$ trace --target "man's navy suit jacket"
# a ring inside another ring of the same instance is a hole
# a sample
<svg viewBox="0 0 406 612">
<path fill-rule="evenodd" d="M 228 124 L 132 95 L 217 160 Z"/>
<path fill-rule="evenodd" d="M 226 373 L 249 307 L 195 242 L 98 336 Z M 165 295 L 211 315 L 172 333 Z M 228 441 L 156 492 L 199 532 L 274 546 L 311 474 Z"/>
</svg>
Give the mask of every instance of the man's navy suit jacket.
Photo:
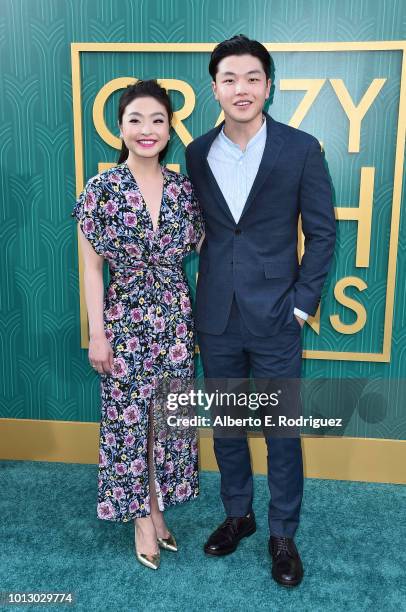
<svg viewBox="0 0 406 612">
<path fill-rule="evenodd" d="M 266 114 L 267 128 L 266 144 L 258 172 L 238 223 L 234 219 L 207 161 L 208 152 L 223 124 L 194 140 L 186 149 L 187 170 L 202 209 L 205 225 L 205 239 L 201 247 L 196 299 L 196 326 L 199 331 L 219 335 L 225 330 L 234 293 L 243 319 L 251 334 L 263 337 L 275 334 L 293 318 L 294 306 L 314 316 L 319 304 L 322 288 L 331 263 L 335 242 L 335 221 L 330 181 L 319 142 L 311 135 L 276 121 Z M 297 230 L 299 213 L 305 238 L 305 252 L 299 267 L 297 252 Z"/>
</svg>

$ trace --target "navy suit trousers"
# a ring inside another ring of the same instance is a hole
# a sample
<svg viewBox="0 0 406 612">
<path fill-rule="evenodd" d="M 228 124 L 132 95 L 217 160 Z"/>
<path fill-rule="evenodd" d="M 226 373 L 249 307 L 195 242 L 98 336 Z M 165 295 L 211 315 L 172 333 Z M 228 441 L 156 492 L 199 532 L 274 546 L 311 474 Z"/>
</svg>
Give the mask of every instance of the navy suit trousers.
<svg viewBox="0 0 406 612">
<path fill-rule="evenodd" d="M 255 379 L 288 378 L 301 378 L 301 328 L 292 312 L 292 319 L 275 335 L 264 337 L 255 336 L 250 333 L 243 320 L 234 297 L 227 326 L 223 334 L 217 335 L 198 332 L 198 338 L 205 378 L 247 378 L 251 375 Z M 303 468 L 301 442 L 300 438 L 288 438 L 266 437 L 268 455 L 268 481 L 271 497 L 268 516 L 271 535 L 293 537 L 298 526 L 303 492 Z M 214 449 L 221 476 L 221 496 L 227 516 L 240 517 L 252 511 L 253 491 L 253 479 L 247 437 L 234 438 L 214 437 Z"/>
</svg>

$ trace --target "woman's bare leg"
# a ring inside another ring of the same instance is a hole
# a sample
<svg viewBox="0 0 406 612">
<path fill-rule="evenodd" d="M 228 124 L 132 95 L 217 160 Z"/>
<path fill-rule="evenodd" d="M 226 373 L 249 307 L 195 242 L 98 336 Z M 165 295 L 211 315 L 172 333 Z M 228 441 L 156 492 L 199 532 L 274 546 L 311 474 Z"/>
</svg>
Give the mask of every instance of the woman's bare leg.
<svg viewBox="0 0 406 612">
<path fill-rule="evenodd" d="M 150 425 L 148 435 L 148 470 L 150 498 L 150 516 L 135 519 L 135 524 L 137 536 L 137 546 L 138 552 L 146 554 L 156 554 L 159 549 L 157 542 L 157 537 L 166 538 L 170 535 L 165 523 L 162 513 L 159 508 L 155 485 L 154 456 L 153 448 L 154 446 L 153 415 L 151 410 L 150 415 Z"/>
<path fill-rule="evenodd" d="M 163 512 L 159 508 L 155 484 L 154 455 L 153 451 L 154 445 L 153 415 L 151 408 L 150 419 L 150 423 L 148 439 L 148 462 L 149 478 L 150 500 L 150 508 L 151 516 L 156 532 L 158 538 L 168 538 L 170 534 L 164 520 Z"/>
</svg>

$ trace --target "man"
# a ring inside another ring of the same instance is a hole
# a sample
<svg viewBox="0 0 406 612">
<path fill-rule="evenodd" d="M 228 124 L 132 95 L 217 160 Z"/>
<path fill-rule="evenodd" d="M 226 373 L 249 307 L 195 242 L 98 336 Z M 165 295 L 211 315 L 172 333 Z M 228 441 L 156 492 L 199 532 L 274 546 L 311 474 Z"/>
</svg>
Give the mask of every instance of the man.
<svg viewBox="0 0 406 612">
<path fill-rule="evenodd" d="M 248 378 L 251 372 L 254 379 L 299 378 L 301 371 L 301 329 L 307 316 L 315 314 L 333 253 L 335 241 L 335 223 L 330 184 L 319 142 L 308 134 L 277 122 L 262 111 L 270 92 L 271 57 L 263 45 L 240 35 L 220 43 L 213 51 L 209 65 L 214 95 L 224 111 L 224 122 L 189 145 L 186 151 L 187 167 L 203 211 L 206 233 L 201 250 L 196 300 L 196 325 L 205 378 Z M 300 436 L 287 438 L 267 437 L 268 460 L 270 551 L 272 558 L 272 577 L 283 586 L 298 586 L 303 576 L 302 563 L 293 539 L 298 525 L 303 489 L 303 468 Z M 232 438 L 214 437 L 214 448 L 221 475 L 221 497 L 228 517 L 210 536 L 203 549 L 209 555 L 224 555 L 233 552 L 241 539 L 255 533 L 255 517 L 252 509 L 253 487 L 247 437 Z M 297 256 L 297 226 L 300 213 L 305 241 L 305 252 L 299 267 Z"/>
</svg>

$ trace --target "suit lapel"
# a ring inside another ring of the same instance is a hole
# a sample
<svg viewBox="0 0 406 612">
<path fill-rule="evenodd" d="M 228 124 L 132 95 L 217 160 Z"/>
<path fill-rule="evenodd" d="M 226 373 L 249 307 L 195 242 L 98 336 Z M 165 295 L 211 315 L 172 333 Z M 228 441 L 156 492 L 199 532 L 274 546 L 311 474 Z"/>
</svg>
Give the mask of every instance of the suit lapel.
<svg viewBox="0 0 406 612">
<path fill-rule="evenodd" d="M 265 147 L 258 171 L 247 199 L 242 212 L 241 219 L 253 202 L 258 193 L 275 164 L 279 155 L 281 149 L 284 143 L 284 139 L 280 132 L 279 124 L 266 113 L 267 129 L 267 134 Z"/>
<path fill-rule="evenodd" d="M 222 192 L 216 180 L 208 162 L 208 156 L 211 145 L 221 130 L 224 124 L 224 120 L 219 126 L 207 134 L 207 138 L 204 143 L 202 152 L 203 156 L 203 165 L 207 180 L 207 184 L 216 202 L 218 202 L 229 220 L 235 225 L 235 221 Z"/>
</svg>

